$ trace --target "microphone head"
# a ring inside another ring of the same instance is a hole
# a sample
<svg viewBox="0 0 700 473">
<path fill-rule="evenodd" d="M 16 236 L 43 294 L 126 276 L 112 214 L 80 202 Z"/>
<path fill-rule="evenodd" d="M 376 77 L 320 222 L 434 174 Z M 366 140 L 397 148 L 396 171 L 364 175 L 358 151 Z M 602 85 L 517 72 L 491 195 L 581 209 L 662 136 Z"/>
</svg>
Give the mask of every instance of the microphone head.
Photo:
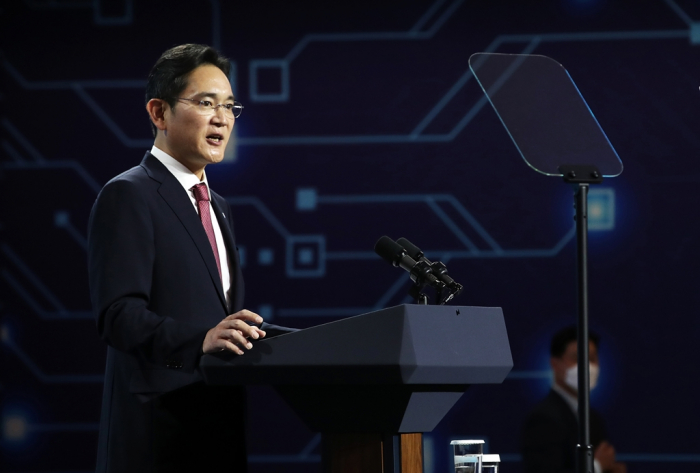
<svg viewBox="0 0 700 473">
<path fill-rule="evenodd" d="M 403 247 L 395 242 L 387 236 L 383 236 L 376 241 L 374 249 L 377 254 L 392 265 L 397 266 L 402 257 L 405 255 L 405 251 Z"/>
<path fill-rule="evenodd" d="M 396 243 L 404 248 L 409 256 L 413 259 L 417 261 L 424 256 L 423 252 L 416 246 L 406 239 L 402 237 L 397 239 Z"/>
</svg>

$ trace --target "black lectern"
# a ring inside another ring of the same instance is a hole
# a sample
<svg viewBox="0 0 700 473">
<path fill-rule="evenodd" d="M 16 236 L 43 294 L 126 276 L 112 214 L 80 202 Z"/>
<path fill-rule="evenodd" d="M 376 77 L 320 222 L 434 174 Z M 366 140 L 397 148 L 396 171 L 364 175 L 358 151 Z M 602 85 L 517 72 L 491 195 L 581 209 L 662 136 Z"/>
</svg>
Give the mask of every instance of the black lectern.
<svg viewBox="0 0 700 473">
<path fill-rule="evenodd" d="M 471 384 L 501 383 L 513 366 L 502 310 L 498 308 L 447 306 L 402 305 L 321 325 L 297 332 L 255 342 L 255 348 L 241 357 L 226 353 L 202 357 L 201 368 L 207 383 L 215 385 L 272 384 L 311 429 L 324 433 L 323 462 L 325 471 L 332 473 L 358 471 L 365 473 L 422 472 L 421 433 L 431 431 Z"/>
</svg>

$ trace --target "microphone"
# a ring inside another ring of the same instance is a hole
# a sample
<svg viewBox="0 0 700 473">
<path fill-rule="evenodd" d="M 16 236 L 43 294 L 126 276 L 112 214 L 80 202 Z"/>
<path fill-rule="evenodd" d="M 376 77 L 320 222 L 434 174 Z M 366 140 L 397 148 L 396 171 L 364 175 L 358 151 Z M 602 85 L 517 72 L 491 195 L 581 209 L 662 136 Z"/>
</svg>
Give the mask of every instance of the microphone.
<svg viewBox="0 0 700 473">
<path fill-rule="evenodd" d="M 395 267 L 400 267 L 410 273 L 411 280 L 418 284 L 423 284 L 426 282 L 440 291 L 444 288 L 445 284 L 433 275 L 431 268 L 425 261 L 416 261 L 408 255 L 405 249 L 387 236 L 382 236 L 376 243 L 374 249 L 377 254 Z"/>
<path fill-rule="evenodd" d="M 447 300 L 449 300 L 458 295 L 462 291 L 463 286 L 455 281 L 448 275 L 446 266 L 441 261 L 432 262 L 425 257 L 423 252 L 420 249 L 405 238 L 402 237 L 396 240 L 396 244 L 404 248 L 409 256 L 416 261 L 426 263 L 431 268 L 431 272 L 450 289 L 451 295 Z"/>
</svg>

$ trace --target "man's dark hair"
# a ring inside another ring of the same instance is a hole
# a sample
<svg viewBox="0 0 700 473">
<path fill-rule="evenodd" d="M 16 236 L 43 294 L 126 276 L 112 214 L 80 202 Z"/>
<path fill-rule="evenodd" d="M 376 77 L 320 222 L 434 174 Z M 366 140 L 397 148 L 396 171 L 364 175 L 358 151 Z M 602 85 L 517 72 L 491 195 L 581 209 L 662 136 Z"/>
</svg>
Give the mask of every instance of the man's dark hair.
<svg viewBox="0 0 700 473">
<path fill-rule="evenodd" d="M 152 68 L 148 76 L 145 99 L 147 104 L 152 98 L 164 99 L 173 109 L 177 101 L 177 98 L 187 86 L 189 74 L 195 69 L 205 64 L 211 64 L 217 67 L 228 76 L 230 69 L 230 61 L 210 46 L 198 44 L 183 44 L 172 48 L 164 52 Z M 151 123 L 152 130 L 155 137 L 157 131 L 156 127 Z"/>
<path fill-rule="evenodd" d="M 577 326 L 568 326 L 557 332 L 552 338 L 550 348 L 550 354 L 552 357 L 559 358 L 563 355 L 566 350 L 566 347 L 572 342 L 577 342 Z M 598 348 L 600 339 L 598 335 L 589 331 L 589 340 L 593 342 L 597 349 Z"/>
</svg>

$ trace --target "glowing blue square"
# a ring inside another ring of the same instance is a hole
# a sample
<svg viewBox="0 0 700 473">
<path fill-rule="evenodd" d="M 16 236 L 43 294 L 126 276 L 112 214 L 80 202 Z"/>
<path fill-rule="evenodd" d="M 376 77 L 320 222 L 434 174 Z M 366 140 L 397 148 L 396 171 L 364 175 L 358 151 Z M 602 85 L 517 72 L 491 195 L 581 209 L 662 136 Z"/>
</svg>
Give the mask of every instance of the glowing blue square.
<svg viewBox="0 0 700 473">
<path fill-rule="evenodd" d="M 265 320 L 263 321 L 269 322 L 272 320 L 273 316 L 273 309 L 272 305 L 268 304 L 261 304 L 257 309 L 257 313 Z"/>
<path fill-rule="evenodd" d="M 315 210 L 317 205 L 317 193 L 316 189 L 310 188 L 301 188 L 297 189 L 296 200 L 296 204 L 297 210 L 302 211 L 306 211 Z"/>
<path fill-rule="evenodd" d="M 286 254 L 286 273 L 289 278 L 316 278 L 325 276 L 325 262 L 326 258 L 325 249 L 325 237 L 322 235 L 295 235 L 287 237 Z"/>
<path fill-rule="evenodd" d="M 268 266 L 273 264 L 274 260 L 274 253 L 273 249 L 269 248 L 262 248 L 258 250 L 258 264 L 264 266 Z"/>
<path fill-rule="evenodd" d="M 57 211 L 54 215 L 54 222 L 55 226 L 59 228 L 63 228 L 68 226 L 70 222 L 70 218 L 68 212 L 66 211 Z"/>
<path fill-rule="evenodd" d="M 610 230 L 614 229 L 615 223 L 615 194 L 613 189 L 609 188 L 594 188 L 589 190 L 588 199 L 588 226 L 589 230 Z"/>
<path fill-rule="evenodd" d="M 249 64 L 249 83 L 250 99 L 254 102 L 287 102 L 289 99 L 289 63 L 281 59 L 260 59 L 256 60 L 251 60 Z M 280 90 L 276 93 L 267 93 L 259 91 L 258 72 L 261 69 L 275 69 L 279 70 L 280 78 Z"/>
<path fill-rule="evenodd" d="M 314 259 L 314 251 L 310 248 L 302 248 L 298 250 L 297 261 L 302 265 L 309 265 L 313 263 Z"/>
<path fill-rule="evenodd" d="M 690 34 L 690 42 L 693 46 L 694 45 L 700 44 L 700 23 L 696 22 L 691 23 Z"/>
</svg>

